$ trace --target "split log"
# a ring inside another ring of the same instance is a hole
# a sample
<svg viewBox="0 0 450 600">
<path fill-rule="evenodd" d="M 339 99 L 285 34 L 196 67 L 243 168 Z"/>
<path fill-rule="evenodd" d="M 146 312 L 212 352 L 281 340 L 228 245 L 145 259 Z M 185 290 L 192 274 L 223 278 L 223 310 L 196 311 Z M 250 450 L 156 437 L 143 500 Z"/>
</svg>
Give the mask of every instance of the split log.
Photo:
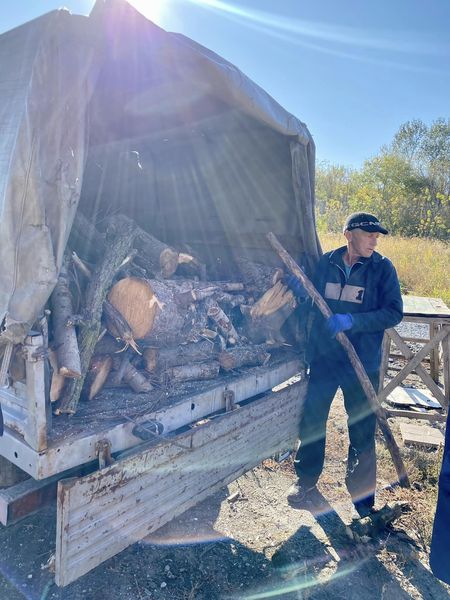
<svg viewBox="0 0 450 600">
<path fill-rule="evenodd" d="M 297 305 L 296 299 L 290 290 L 280 281 L 279 281 L 271 288 L 251 307 L 241 306 L 241 311 L 246 317 L 246 331 L 247 335 L 252 342 L 257 343 L 279 344 L 286 342 L 280 331 L 282 326 L 295 309 Z"/>
<path fill-rule="evenodd" d="M 213 379 L 219 375 L 220 365 L 216 360 L 208 363 L 200 363 L 196 364 L 175 366 L 163 372 L 162 377 L 164 379 L 168 379 L 170 383 L 179 382 Z"/>
<path fill-rule="evenodd" d="M 72 298 L 69 286 L 68 268 L 70 263 L 70 256 L 66 253 L 64 257 L 58 280 L 54 291 L 51 297 L 51 304 L 53 319 L 53 344 L 56 351 L 60 375 L 71 378 L 77 378 L 81 377 L 81 369 L 80 358 L 77 339 L 75 328 L 67 324 L 73 313 Z"/>
<path fill-rule="evenodd" d="M 113 360 L 111 356 L 107 355 L 97 355 L 92 358 L 86 381 L 87 395 L 89 401 L 93 399 L 102 389 L 107 379 L 112 368 Z"/>
<path fill-rule="evenodd" d="M 81 367 L 81 376 L 71 388 L 71 392 L 63 398 L 60 407 L 60 412 L 73 414 L 76 410 L 85 379 L 95 346 L 98 340 L 101 326 L 101 315 L 108 288 L 114 276 L 131 249 L 136 231 L 131 224 L 119 217 L 110 220 L 106 235 L 107 247 L 103 258 L 96 268 L 87 288 L 85 302 L 85 309 L 86 319 L 80 326 L 79 342 Z"/>
<path fill-rule="evenodd" d="M 215 322 L 220 332 L 225 338 L 229 344 L 234 345 L 239 342 L 239 336 L 231 321 L 219 305 L 215 301 L 209 300 L 207 302 L 207 316 Z"/>
<path fill-rule="evenodd" d="M 151 373 L 158 371 L 162 371 L 172 367 L 187 364 L 191 364 L 208 361 L 216 353 L 214 343 L 206 340 L 196 343 L 190 343 L 177 346 L 173 348 L 147 348 L 143 353 L 147 371 Z"/>
<path fill-rule="evenodd" d="M 227 371 L 237 369 L 243 366 L 257 366 L 267 364 L 271 356 L 267 351 L 267 348 L 264 344 L 259 346 L 242 346 L 224 351 L 219 354 L 218 359 L 221 368 Z"/>
</svg>

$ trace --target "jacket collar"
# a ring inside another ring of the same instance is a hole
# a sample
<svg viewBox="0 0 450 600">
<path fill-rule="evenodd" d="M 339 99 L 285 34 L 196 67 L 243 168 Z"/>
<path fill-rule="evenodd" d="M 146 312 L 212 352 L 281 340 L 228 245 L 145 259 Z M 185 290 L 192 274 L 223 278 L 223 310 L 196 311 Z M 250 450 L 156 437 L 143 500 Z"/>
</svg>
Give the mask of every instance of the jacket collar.
<svg viewBox="0 0 450 600">
<path fill-rule="evenodd" d="M 343 256 L 347 248 L 346 244 L 330 252 L 329 257 L 331 263 L 336 264 L 342 267 L 343 265 Z M 377 263 L 383 260 L 383 256 L 377 252 L 375 250 L 371 257 L 367 258 L 363 257 L 360 257 L 356 264 L 361 263 L 359 264 L 364 264 L 370 262 Z"/>
</svg>

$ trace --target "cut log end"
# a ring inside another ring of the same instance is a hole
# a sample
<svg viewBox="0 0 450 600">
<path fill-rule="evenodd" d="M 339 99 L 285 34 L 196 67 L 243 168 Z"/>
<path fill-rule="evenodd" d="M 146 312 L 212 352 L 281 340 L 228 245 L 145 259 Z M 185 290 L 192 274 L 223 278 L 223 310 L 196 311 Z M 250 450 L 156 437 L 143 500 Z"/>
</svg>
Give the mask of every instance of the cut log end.
<svg viewBox="0 0 450 600">
<path fill-rule="evenodd" d="M 158 307 L 158 301 L 151 287 L 146 280 L 133 277 L 128 277 L 117 282 L 111 289 L 108 296 L 108 300 L 115 309 L 119 312 L 129 325 L 134 339 L 143 339 L 151 331 Z"/>
</svg>

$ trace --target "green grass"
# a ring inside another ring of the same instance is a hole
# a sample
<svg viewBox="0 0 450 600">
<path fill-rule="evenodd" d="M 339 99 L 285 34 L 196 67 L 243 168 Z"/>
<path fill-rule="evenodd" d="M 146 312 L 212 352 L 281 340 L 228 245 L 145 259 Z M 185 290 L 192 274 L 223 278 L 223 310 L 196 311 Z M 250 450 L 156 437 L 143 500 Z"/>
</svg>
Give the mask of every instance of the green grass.
<svg viewBox="0 0 450 600">
<path fill-rule="evenodd" d="M 377 250 L 391 260 L 396 267 L 401 284 L 403 293 L 408 293 L 412 295 L 441 298 L 450 308 L 450 244 L 440 241 L 422 238 L 406 238 L 391 236 L 381 237 Z M 346 242 L 342 234 L 323 234 L 319 234 L 323 250 L 327 251 L 340 246 Z"/>
</svg>

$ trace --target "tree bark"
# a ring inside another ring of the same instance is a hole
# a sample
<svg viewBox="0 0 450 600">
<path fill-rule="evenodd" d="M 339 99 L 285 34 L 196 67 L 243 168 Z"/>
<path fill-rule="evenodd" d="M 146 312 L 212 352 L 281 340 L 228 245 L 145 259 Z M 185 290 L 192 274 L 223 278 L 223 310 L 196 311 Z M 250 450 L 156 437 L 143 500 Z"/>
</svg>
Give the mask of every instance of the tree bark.
<svg viewBox="0 0 450 600">
<path fill-rule="evenodd" d="M 233 325 L 233 324 L 229 318 L 222 309 L 216 302 L 209 299 L 207 302 L 207 314 L 216 324 L 220 332 L 225 338 L 229 344 L 233 345 L 237 344 L 239 340 L 239 336 Z"/>
<path fill-rule="evenodd" d="M 70 257 L 67 252 L 64 257 L 57 284 L 51 298 L 51 305 L 53 320 L 53 343 L 57 356 L 59 374 L 65 377 L 73 378 L 77 378 L 81 377 L 81 370 L 80 357 L 75 327 L 67 325 L 69 318 L 73 315 L 72 296 L 69 288 L 68 273 L 68 267 L 70 263 Z"/>
<path fill-rule="evenodd" d="M 186 302 L 186 295 L 192 291 L 192 282 L 165 280 L 152 280 L 131 277 L 120 280 L 112 287 L 107 299 L 129 324 L 134 340 L 142 340 L 142 346 L 170 346 L 189 341 L 196 341 L 201 339 L 203 330 L 207 327 L 207 318 L 205 305 L 201 303 Z"/>
<path fill-rule="evenodd" d="M 149 348 L 143 351 L 146 366 L 146 370 L 151 373 L 158 371 L 162 371 L 175 366 L 205 362 L 211 359 L 216 352 L 213 342 L 206 340 L 195 343 L 190 343 L 177 346 L 173 348 Z"/>
<path fill-rule="evenodd" d="M 131 346 L 137 353 L 141 354 L 134 339 L 132 329 L 126 320 L 116 308 L 106 299 L 103 306 L 103 313 L 108 330 L 116 340 L 121 340 L 125 343 L 126 347 Z"/>
<path fill-rule="evenodd" d="M 162 375 L 163 379 L 167 378 L 170 383 L 188 381 L 213 379 L 219 375 L 220 365 L 216 360 L 208 363 L 202 363 L 176 366 L 166 370 Z"/>
<path fill-rule="evenodd" d="M 221 368 L 227 371 L 237 369 L 243 366 L 252 366 L 265 365 L 269 361 L 271 356 L 264 344 L 259 346 L 242 346 L 224 351 L 219 354 L 218 359 Z"/>
<path fill-rule="evenodd" d="M 81 365 L 81 376 L 72 387 L 71 393 L 62 400 L 60 407 L 60 412 L 71 414 L 75 413 L 95 346 L 98 340 L 101 326 L 101 318 L 103 306 L 108 289 L 115 274 L 130 251 L 136 234 L 135 230 L 130 222 L 124 221 L 120 217 L 116 217 L 110 221 L 106 236 L 107 247 L 103 259 L 95 270 L 87 288 L 85 302 L 85 311 L 86 317 L 85 321 L 80 327 L 79 341 Z"/>
<path fill-rule="evenodd" d="M 130 360 L 126 357 L 121 358 L 116 355 L 113 359 L 114 368 L 121 371 L 121 375 L 120 377 L 135 393 L 145 393 L 152 390 L 153 386 L 143 373 L 137 370 L 129 361 Z"/>
</svg>

